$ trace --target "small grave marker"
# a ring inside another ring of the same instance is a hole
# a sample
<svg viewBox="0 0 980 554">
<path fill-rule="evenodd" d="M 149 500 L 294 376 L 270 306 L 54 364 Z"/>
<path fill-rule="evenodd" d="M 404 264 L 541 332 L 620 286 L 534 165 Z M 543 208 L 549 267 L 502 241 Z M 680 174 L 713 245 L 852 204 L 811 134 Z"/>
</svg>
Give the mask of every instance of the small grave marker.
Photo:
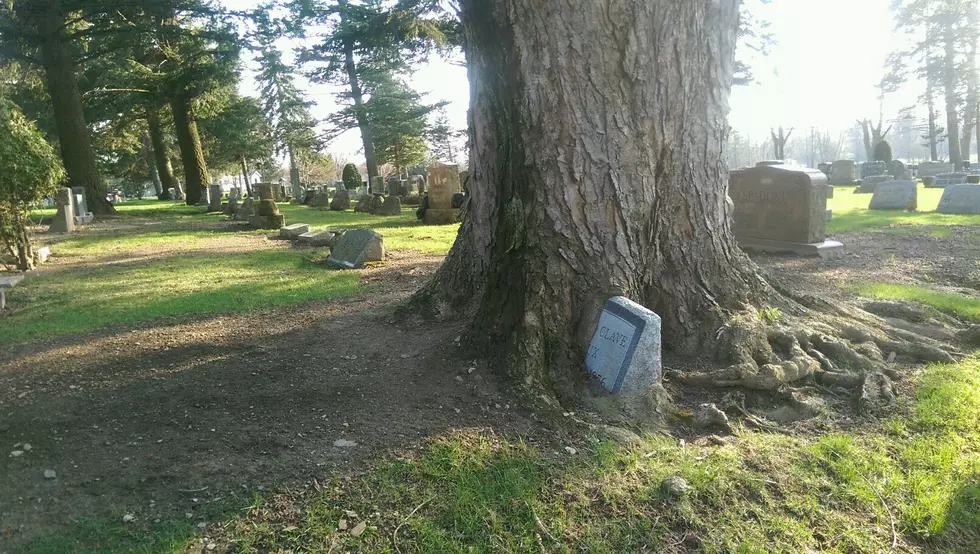
<svg viewBox="0 0 980 554">
<path fill-rule="evenodd" d="M 601 314 L 586 357 L 586 366 L 591 376 L 599 381 L 605 389 L 615 394 L 643 390 L 659 383 L 661 379 L 661 320 L 658 315 L 644 307 L 624 297 L 618 296 L 608 299 Z"/>
<path fill-rule="evenodd" d="M 346 232 L 334 245 L 326 262 L 329 267 L 337 269 L 359 269 L 369 262 L 385 261 L 385 251 L 383 237 L 372 229 L 358 229 Z"/>
<path fill-rule="evenodd" d="M 308 224 L 298 223 L 280 228 L 280 238 L 291 240 L 297 240 L 300 235 L 310 232 L 310 225 Z"/>
</svg>

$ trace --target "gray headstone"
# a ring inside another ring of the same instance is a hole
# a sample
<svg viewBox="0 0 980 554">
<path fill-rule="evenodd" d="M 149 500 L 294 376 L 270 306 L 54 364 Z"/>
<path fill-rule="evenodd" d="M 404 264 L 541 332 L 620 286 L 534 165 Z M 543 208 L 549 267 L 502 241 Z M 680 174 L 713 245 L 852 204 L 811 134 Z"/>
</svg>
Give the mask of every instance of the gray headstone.
<svg viewBox="0 0 980 554">
<path fill-rule="evenodd" d="M 832 163 L 829 179 L 829 184 L 833 186 L 838 185 L 849 185 L 854 183 L 860 179 L 860 170 L 857 164 L 852 160 L 839 160 Z"/>
<path fill-rule="evenodd" d="M 917 183 L 914 181 L 896 181 L 894 180 L 878 185 L 874 192 L 869 208 L 871 210 L 902 210 L 915 211 L 917 208 Z"/>
<path fill-rule="evenodd" d="M 380 176 L 376 176 L 369 179 L 369 194 L 385 194 L 385 187 L 384 178 Z"/>
<path fill-rule="evenodd" d="M 918 177 L 932 176 L 936 176 L 943 173 L 948 173 L 953 171 L 952 164 L 929 161 L 925 161 L 918 164 Z"/>
<path fill-rule="evenodd" d="M 401 199 L 397 196 L 389 196 L 384 201 L 378 213 L 380 215 L 401 215 Z"/>
<path fill-rule="evenodd" d="M 966 184 L 968 180 L 968 174 L 960 172 L 953 172 L 949 173 L 944 173 L 937 175 L 932 187 L 939 188 L 944 188 L 950 185 L 962 184 Z"/>
<path fill-rule="evenodd" d="M 76 216 L 80 216 L 89 213 L 84 187 L 78 186 L 76 187 L 72 187 L 74 206 L 74 211 Z"/>
<path fill-rule="evenodd" d="M 208 212 L 216 212 L 221 211 L 222 195 L 222 189 L 220 185 L 214 184 L 209 186 L 209 203 Z"/>
<path fill-rule="evenodd" d="M 73 191 L 68 188 L 60 188 L 55 196 L 55 204 L 57 207 L 57 212 L 52 222 L 49 230 L 52 232 L 64 233 L 73 231 L 75 226 L 74 218 L 75 218 L 74 208 Z"/>
<path fill-rule="evenodd" d="M 873 176 L 884 175 L 887 173 L 887 166 L 886 162 L 880 161 L 875 161 L 873 162 L 866 162 L 861 165 L 861 175 L 862 179 Z"/>
<path fill-rule="evenodd" d="M 310 232 L 310 225 L 308 224 L 298 223 L 280 228 L 280 237 L 291 240 L 297 240 L 300 235 Z"/>
<path fill-rule="evenodd" d="M 906 167 L 904 163 L 899 160 L 894 160 L 888 163 L 888 171 L 891 176 L 897 180 L 902 180 L 904 177 L 906 171 Z"/>
<path fill-rule="evenodd" d="M 890 175 L 876 175 L 874 176 L 867 177 L 861 180 L 859 188 L 855 190 L 855 193 L 872 194 L 880 184 L 894 180 Z"/>
<path fill-rule="evenodd" d="M 309 245 L 315 247 L 331 247 L 340 235 L 343 235 L 344 231 L 330 230 L 322 230 L 318 231 L 313 231 L 302 234 L 298 238 L 298 243 Z"/>
<path fill-rule="evenodd" d="M 346 232 L 334 246 L 326 262 L 329 267 L 341 269 L 360 269 L 365 263 L 385 261 L 385 251 L 383 237 L 371 229 L 358 229 Z"/>
<path fill-rule="evenodd" d="M 586 357 L 586 366 L 590 375 L 601 383 L 604 388 L 615 394 L 642 390 L 660 383 L 662 371 L 661 344 L 661 318 L 650 310 L 624 297 L 613 297 L 608 299 L 601 314 Z"/>
<path fill-rule="evenodd" d="M 349 191 L 343 189 L 338 191 L 329 205 L 330 211 L 344 211 L 350 209 L 351 203 Z M 323 197 L 327 197 L 325 193 Z"/>
<path fill-rule="evenodd" d="M 940 213 L 955 214 L 980 214 L 980 185 L 972 184 L 956 184 L 946 187 L 936 211 Z"/>
</svg>

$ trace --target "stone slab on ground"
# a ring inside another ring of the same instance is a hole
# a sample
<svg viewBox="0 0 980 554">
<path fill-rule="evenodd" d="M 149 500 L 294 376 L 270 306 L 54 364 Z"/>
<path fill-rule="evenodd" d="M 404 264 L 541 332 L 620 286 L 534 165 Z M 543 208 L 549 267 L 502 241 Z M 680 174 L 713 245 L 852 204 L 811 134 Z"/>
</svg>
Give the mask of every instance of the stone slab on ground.
<svg viewBox="0 0 980 554">
<path fill-rule="evenodd" d="M 299 236 L 309 232 L 310 230 L 310 225 L 303 223 L 298 223 L 280 228 L 280 238 L 291 240 L 297 240 Z"/>
<path fill-rule="evenodd" d="M 797 243 L 751 238 L 737 238 L 737 242 L 740 248 L 747 251 L 754 251 L 778 254 L 792 253 L 809 257 L 819 257 L 825 260 L 840 259 L 844 254 L 844 246 L 840 241 L 826 240 L 820 243 Z"/>
<path fill-rule="evenodd" d="M 12 275 L 0 275 L 0 311 L 4 310 L 6 306 L 6 302 L 5 289 L 14 287 L 24 280 L 24 274 L 14 274 Z"/>
<path fill-rule="evenodd" d="M 968 173 L 956 172 L 950 173 L 937 174 L 933 187 L 938 188 L 944 188 L 951 185 L 962 184 L 967 184 Z"/>
<path fill-rule="evenodd" d="M 662 372 L 661 341 L 661 319 L 656 313 L 624 297 L 613 297 L 608 299 L 600 316 L 588 350 L 586 366 L 590 375 L 601 383 L 604 388 L 614 394 L 643 390 L 660 383 Z"/>
<path fill-rule="evenodd" d="M 312 231 L 299 235 L 297 240 L 299 244 L 307 245 L 315 247 L 331 247 L 339 236 L 343 235 L 344 231 L 332 230 L 321 230 L 317 231 Z"/>
<path fill-rule="evenodd" d="M 426 225 L 446 225 L 456 223 L 460 210 L 456 209 L 439 209 L 429 208 L 425 211 L 424 220 Z"/>
<path fill-rule="evenodd" d="M 249 222 L 250 226 L 256 229 L 277 230 L 281 229 L 284 225 L 285 220 L 283 214 L 277 215 L 254 215 L 249 217 Z"/>
<path fill-rule="evenodd" d="M 370 229 L 359 229 L 346 232 L 334 245 L 326 262 L 329 267 L 339 269 L 359 269 L 369 262 L 379 262 L 385 260 L 385 252 L 383 236 Z"/>
<path fill-rule="evenodd" d="M 898 210 L 917 211 L 917 185 L 916 181 L 894 180 L 877 186 L 869 206 L 869 210 Z"/>
<path fill-rule="evenodd" d="M 972 184 L 954 184 L 946 187 L 936 210 L 938 213 L 955 214 L 980 214 L 980 185 Z"/>
</svg>

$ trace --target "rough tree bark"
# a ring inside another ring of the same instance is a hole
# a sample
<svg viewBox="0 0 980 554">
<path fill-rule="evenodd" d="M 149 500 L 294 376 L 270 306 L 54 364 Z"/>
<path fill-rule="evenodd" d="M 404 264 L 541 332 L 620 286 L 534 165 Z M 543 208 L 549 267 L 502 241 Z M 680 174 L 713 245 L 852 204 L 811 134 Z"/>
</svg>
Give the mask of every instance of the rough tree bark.
<svg viewBox="0 0 980 554">
<path fill-rule="evenodd" d="M 194 205 L 198 203 L 202 195 L 211 182 L 197 128 L 196 120 L 189 99 L 177 94 L 171 101 L 175 132 L 181 156 L 186 186 L 185 196 L 187 205 Z"/>
<path fill-rule="evenodd" d="M 39 2 L 22 2 L 17 4 L 18 14 L 34 28 L 41 43 L 40 48 L 46 83 L 53 107 L 62 160 L 71 186 L 80 186 L 85 189 L 87 205 L 94 215 L 115 213 L 115 209 L 106 198 L 106 186 L 100 174 L 86 124 L 74 66 L 65 29 L 65 20 L 60 0 L 44 0 Z"/>
<path fill-rule="evenodd" d="M 247 160 L 245 156 L 240 156 L 240 164 L 242 172 L 243 180 L 245 186 L 247 195 L 252 197 L 251 185 L 250 187 L 249 170 Z"/>
<path fill-rule="evenodd" d="M 366 108 L 363 99 L 363 92 L 357 70 L 354 52 L 354 44 L 348 39 L 344 39 L 343 49 L 344 53 L 344 67 L 351 91 L 351 97 L 354 104 L 355 115 L 362 138 L 362 142 L 369 182 L 371 178 L 379 175 L 372 135 L 368 120 Z M 345 13 L 348 4 L 346 0 L 339 1 L 341 24 L 343 25 Z"/>
<path fill-rule="evenodd" d="M 161 200 L 172 200 L 169 191 L 172 187 L 176 192 L 178 186 L 175 178 L 171 161 L 169 147 L 163 132 L 162 125 L 160 121 L 159 116 L 151 111 L 148 115 L 148 123 L 150 139 L 156 167 L 162 186 L 162 191 L 158 198 Z"/>
<path fill-rule="evenodd" d="M 470 85 L 470 204 L 460 234 L 444 265 L 415 300 L 440 312 L 471 310 L 475 317 L 469 339 L 504 354 L 515 378 L 566 393 L 582 380 L 584 351 L 603 303 L 612 295 L 624 295 L 650 308 L 662 316 L 665 347 L 684 354 L 724 354 L 716 336 L 727 320 L 773 293 L 750 260 L 736 247 L 730 224 L 725 167 L 722 156 L 740 2 L 736 0 L 650 0 L 600 0 L 572 5 L 554 0 L 461 0 L 461 21 L 465 31 Z"/>
</svg>

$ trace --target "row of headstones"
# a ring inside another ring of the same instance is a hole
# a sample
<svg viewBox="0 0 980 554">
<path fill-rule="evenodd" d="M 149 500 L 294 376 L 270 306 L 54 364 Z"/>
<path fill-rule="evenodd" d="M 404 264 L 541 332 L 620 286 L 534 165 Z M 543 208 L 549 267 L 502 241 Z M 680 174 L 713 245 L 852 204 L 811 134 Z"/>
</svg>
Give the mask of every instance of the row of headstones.
<svg viewBox="0 0 980 554">
<path fill-rule="evenodd" d="M 875 189 L 869 206 L 869 210 L 898 210 L 917 211 L 917 182 L 909 180 L 892 180 L 878 185 Z M 937 213 L 952 214 L 980 214 L 980 184 L 960 182 L 943 187 L 944 191 L 936 210 Z"/>
<path fill-rule="evenodd" d="M 877 176 L 888 176 L 892 179 L 899 179 L 912 180 L 912 171 L 906 167 L 904 163 L 899 160 L 894 160 L 890 162 L 869 162 L 859 163 L 852 160 L 839 160 L 832 163 L 819 163 L 819 169 L 829 177 L 829 184 L 832 186 L 853 184 L 864 179 Z"/>
<path fill-rule="evenodd" d="M 49 231 L 62 233 L 74 231 L 75 227 L 91 223 L 95 217 L 88 210 L 84 187 L 75 187 L 71 188 L 63 187 L 55 193 L 54 203 L 57 210 Z"/>
</svg>

